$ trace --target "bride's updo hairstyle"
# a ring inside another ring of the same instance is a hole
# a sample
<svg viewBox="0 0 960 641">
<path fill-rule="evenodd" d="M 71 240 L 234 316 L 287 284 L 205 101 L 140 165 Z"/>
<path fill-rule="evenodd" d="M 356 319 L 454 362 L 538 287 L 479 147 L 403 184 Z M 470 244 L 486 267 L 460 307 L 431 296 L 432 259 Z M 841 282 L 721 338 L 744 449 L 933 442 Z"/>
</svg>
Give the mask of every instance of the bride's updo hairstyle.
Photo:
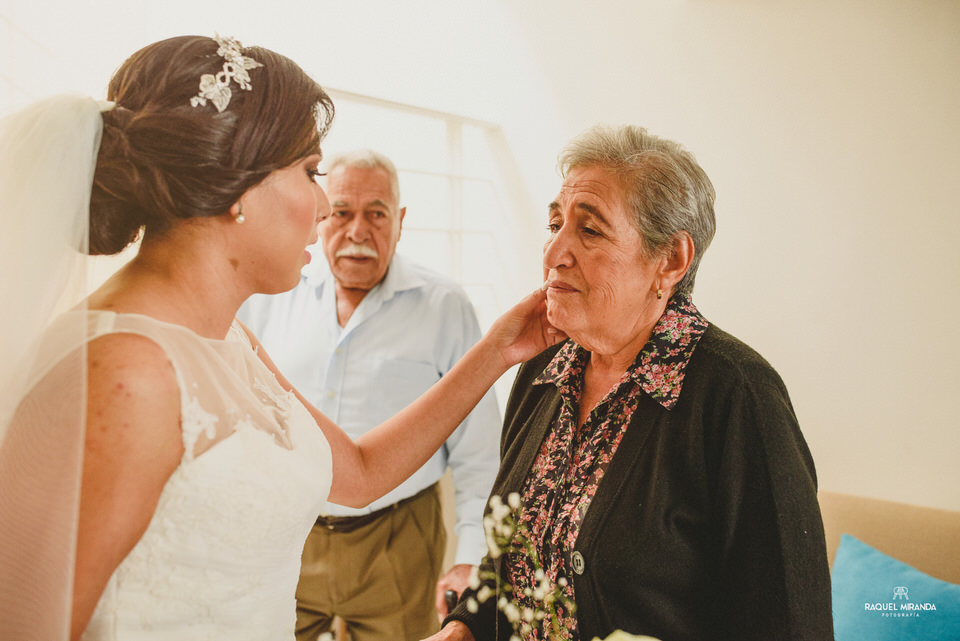
<svg viewBox="0 0 960 641">
<path fill-rule="evenodd" d="M 217 216 L 226 213 L 245 191 L 262 181 L 269 173 L 317 152 L 333 118 L 334 106 L 328 95 L 293 61 L 272 51 L 257 47 L 244 47 L 241 54 L 263 65 L 249 69 L 249 91 L 231 81 L 229 102 L 221 113 L 211 100 L 193 107 L 190 100 L 200 93 L 201 75 L 215 76 L 224 69 L 225 58 L 218 54 L 219 44 L 210 37 L 184 36 L 153 43 L 134 54 L 116 71 L 109 84 L 108 99 L 117 104 L 113 110 L 103 112 L 103 134 L 91 194 L 89 254 L 115 254 L 132 242 L 144 226 L 145 238 L 164 233 L 174 219 Z"/>
</svg>

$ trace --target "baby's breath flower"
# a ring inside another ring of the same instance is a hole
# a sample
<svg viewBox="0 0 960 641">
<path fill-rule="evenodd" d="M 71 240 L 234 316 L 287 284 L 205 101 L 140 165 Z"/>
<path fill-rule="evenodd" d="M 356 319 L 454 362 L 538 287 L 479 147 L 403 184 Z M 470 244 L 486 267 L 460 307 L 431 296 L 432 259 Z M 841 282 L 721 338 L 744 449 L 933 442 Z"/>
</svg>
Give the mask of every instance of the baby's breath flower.
<svg viewBox="0 0 960 641">
<path fill-rule="evenodd" d="M 494 596 L 494 592 L 492 588 L 487 585 L 483 585 L 477 593 L 477 600 L 481 603 L 486 602 L 490 597 Z"/>
<path fill-rule="evenodd" d="M 471 566 L 470 572 L 469 585 L 470 588 L 475 590 L 480 587 L 481 584 L 479 576 L 479 566 Z"/>
<path fill-rule="evenodd" d="M 484 603 L 497 596 L 497 607 L 512 625 L 515 639 L 530 637 L 541 631 L 552 639 L 563 627 L 562 619 L 571 615 L 575 609 L 575 605 L 563 589 L 568 583 L 562 576 L 555 584 L 542 567 L 538 552 L 529 535 L 527 523 L 519 515 L 522 504 L 521 495 L 513 491 L 506 498 L 506 504 L 502 497 L 495 495 L 490 498 L 489 509 L 483 519 L 484 530 L 490 558 L 497 559 L 509 554 L 511 559 L 522 554 L 527 557 L 534 572 L 532 585 L 523 585 L 520 601 L 514 601 L 514 587 L 510 581 L 504 582 L 500 573 L 485 566 L 480 572 L 471 575 L 471 587 L 476 591 L 476 595 L 467 599 L 467 610 L 474 613 L 479 611 L 479 603 Z"/>
<path fill-rule="evenodd" d="M 488 548 L 488 553 L 491 558 L 495 559 L 499 558 L 502 552 L 497 543 L 495 539 L 492 535 L 488 533 L 486 537 Z"/>
<path fill-rule="evenodd" d="M 490 500 L 489 504 L 490 508 L 490 514 L 497 523 L 502 523 L 511 513 L 511 507 L 503 503 L 502 498 L 498 495 L 493 495 Z"/>
</svg>

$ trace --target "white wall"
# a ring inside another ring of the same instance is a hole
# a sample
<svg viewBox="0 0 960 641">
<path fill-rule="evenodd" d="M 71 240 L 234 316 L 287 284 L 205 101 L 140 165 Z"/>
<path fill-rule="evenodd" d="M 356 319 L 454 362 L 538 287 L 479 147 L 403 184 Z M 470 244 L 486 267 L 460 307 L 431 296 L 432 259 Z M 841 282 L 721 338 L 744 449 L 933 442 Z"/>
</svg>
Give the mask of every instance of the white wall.
<svg viewBox="0 0 960 641">
<path fill-rule="evenodd" d="M 706 316 L 762 351 L 784 376 L 816 459 L 823 488 L 960 509 L 960 424 L 953 406 L 960 378 L 957 372 L 960 343 L 950 323 L 960 310 L 957 300 L 960 259 L 951 242 L 960 233 L 960 72 L 960 3 L 920 2 L 811 3 L 697 2 L 664 4 L 620 3 L 618 14 L 584 12 L 580 3 L 560 3 L 548 18 L 525 3 L 513 3 L 515 24 L 525 34 L 569 135 L 596 121 L 632 122 L 681 141 L 696 153 L 717 186 L 718 236 L 703 262 L 696 298 Z"/>
<path fill-rule="evenodd" d="M 718 234 L 702 265 L 695 299 L 707 317 L 760 350 L 784 376 L 816 460 L 822 488 L 960 510 L 960 422 L 952 404 L 959 386 L 960 341 L 950 322 L 960 314 L 957 298 L 960 261 L 951 241 L 960 235 L 960 24 L 960 4 L 952 0 L 696 1 L 687 2 L 535 0 L 466 1 L 234 2 L 235 11 L 179 0 L 144 5 L 101 0 L 83 8 L 65 0 L 42 3 L 0 1 L 0 13 L 44 47 L 42 82 L 54 90 L 72 88 L 101 93 L 109 74 L 126 55 L 152 40 L 181 33 L 228 34 L 287 53 L 328 86 L 500 122 L 528 190 L 536 230 L 560 182 L 553 169 L 557 150 L 574 135 L 596 122 L 639 124 L 685 143 L 698 157 L 717 187 Z M 537 255 L 542 239 L 534 232 L 526 245 Z M 539 277 L 533 267 L 520 277 L 535 285 Z M 14 60 L 16 77 L 30 61 Z"/>
</svg>

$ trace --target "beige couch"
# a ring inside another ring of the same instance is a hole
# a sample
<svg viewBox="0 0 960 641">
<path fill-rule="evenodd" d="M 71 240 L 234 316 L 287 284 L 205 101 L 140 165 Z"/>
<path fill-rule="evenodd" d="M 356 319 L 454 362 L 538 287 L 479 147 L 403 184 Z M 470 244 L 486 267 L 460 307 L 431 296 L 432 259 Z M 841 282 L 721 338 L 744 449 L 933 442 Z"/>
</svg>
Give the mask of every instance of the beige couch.
<svg viewBox="0 0 960 641">
<path fill-rule="evenodd" d="M 842 534 L 849 534 L 884 553 L 939 579 L 960 584 L 960 512 L 936 509 L 831 492 L 821 491 L 819 496 L 831 566 Z"/>
</svg>

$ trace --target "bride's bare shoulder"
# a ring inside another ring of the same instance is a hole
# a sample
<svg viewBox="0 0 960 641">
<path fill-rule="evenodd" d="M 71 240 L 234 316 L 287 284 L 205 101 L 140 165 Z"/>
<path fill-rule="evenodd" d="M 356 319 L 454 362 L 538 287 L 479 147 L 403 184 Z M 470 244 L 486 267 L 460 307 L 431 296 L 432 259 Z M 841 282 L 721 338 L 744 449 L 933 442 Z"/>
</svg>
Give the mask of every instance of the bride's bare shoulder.
<svg viewBox="0 0 960 641">
<path fill-rule="evenodd" d="M 88 438 L 98 435 L 110 438 L 116 446 L 138 450 L 160 447 L 171 454 L 165 458 L 170 466 L 179 461 L 182 445 L 180 430 L 180 392 L 174 368 L 162 347 L 149 338 L 137 334 L 120 332 L 108 334 L 95 339 L 88 344 L 87 361 L 88 401 Z"/>
</svg>

